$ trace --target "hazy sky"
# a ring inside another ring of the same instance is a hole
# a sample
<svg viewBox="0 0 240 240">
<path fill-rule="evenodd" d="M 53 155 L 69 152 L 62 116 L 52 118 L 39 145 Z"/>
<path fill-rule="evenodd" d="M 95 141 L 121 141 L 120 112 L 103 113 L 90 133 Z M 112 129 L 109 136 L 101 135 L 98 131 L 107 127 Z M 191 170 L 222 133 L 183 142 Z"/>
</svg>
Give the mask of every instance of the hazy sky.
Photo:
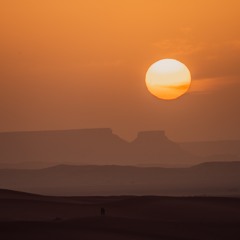
<svg viewBox="0 0 240 240">
<path fill-rule="evenodd" d="M 132 139 L 139 130 L 165 129 L 168 136 L 176 141 L 215 139 L 240 139 L 240 25 L 240 0 L 114 0 L 94 0 L 90 1 L 72 0 L 0 0 L 0 27 L 1 31 L 0 46 L 0 131 L 7 131 L 111 127 L 114 132 L 127 139 Z M 193 82 L 188 94 L 177 100 L 170 101 L 158 100 L 149 93 L 145 85 L 145 73 L 152 63 L 163 58 L 174 58 L 184 63 L 191 71 Z"/>
</svg>

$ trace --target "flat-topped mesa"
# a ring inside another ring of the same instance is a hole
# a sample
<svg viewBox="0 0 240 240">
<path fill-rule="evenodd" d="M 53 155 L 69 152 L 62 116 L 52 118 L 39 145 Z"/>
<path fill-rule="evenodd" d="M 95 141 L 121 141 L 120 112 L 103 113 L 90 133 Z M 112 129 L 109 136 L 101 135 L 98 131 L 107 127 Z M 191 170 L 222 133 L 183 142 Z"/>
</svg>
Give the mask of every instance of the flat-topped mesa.
<svg viewBox="0 0 240 240">
<path fill-rule="evenodd" d="M 111 135 L 112 133 L 112 129 L 110 128 L 88 128 L 84 129 L 79 129 L 61 130 L 48 130 L 30 131 L 25 131 L 7 132 L 0 132 L 0 136 L 4 136 L 21 135 L 40 135 L 53 134 L 51 135 L 58 134 L 62 135 L 69 134 L 106 134 Z"/>
<path fill-rule="evenodd" d="M 167 142 L 170 140 L 166 137 L 165 132 L 166 131 L 161 130 L 157 130 L 155 131 L 142 131 L 138 133 L 137 138 L 132 142 L 138 142 L 138 143 L 142 142 L 146 142 L 150 143 L 155 142 L 164 142 L 168 141 Z"/>
<path fill-rule="evenodd" d="M 102 143 L 101 144 L 112 142 L 119 138 L 119 137 L 114 134 L 113 133 L 112 129 L 108 128 L 93 128 L 89 129 L 83 129 L 77 130 L 72 134 L 74 135 L 80 139 L 86 142 L 90 141 Z"/>
<path fill-rule="evenodd" d="M 85 134 L 89 135 L 94 134 L 98 134 L 103 135 L 101 134 L 108 135 L 112 135 L 113 133 L 112 134 L 112 129 L 110 128 L 90 128 L 86 129 L 72 130 L 75 131 L 77 133 Z"/>
</svg>

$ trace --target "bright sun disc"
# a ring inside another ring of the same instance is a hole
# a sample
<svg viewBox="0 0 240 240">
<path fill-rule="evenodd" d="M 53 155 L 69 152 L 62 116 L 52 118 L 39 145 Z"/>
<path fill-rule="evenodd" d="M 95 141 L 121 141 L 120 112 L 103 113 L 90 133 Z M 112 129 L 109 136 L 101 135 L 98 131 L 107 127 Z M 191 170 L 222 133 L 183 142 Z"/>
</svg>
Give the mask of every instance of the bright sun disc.
<svg viewBox="0 0 240 240">
<path fill-rule="evenodd" d="M 190 72 L 186 66 L 182 63 L 176 60 L 172 59 L 164 59 L 156 62 L 150 66 L 146 74 L 146 85 L 151 94 L 152 94 L 158 98 L 168 100 L 172 99 L 176 99 L 186 93 L 190 86 L 191 82 L 191 76 Z"/>
</svg>

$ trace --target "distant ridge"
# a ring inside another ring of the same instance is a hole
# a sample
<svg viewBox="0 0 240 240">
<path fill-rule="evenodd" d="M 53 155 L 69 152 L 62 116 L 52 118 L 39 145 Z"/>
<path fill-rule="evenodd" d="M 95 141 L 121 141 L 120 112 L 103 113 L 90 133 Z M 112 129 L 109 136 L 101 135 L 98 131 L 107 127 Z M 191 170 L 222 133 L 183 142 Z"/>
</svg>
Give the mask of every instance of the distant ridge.
<svg viewBox="0 0 240 240">
<path fill-rule="evenodd" d="M 185 150 L 195 155 L 206 156 L 211 156 L 213 160 L 214 156 L 219 159 L 221 157 L 223 160 L 225 157 L 225 160 L 230 158 L 235 159 L 240 156 L 240 140 L 221 140 L 217 141 L 209 141 L 189 142 L 183 142 L 178 144 Z"/>
<path fill-rule="evenodd" d="M 0 199 L 12 199 L 16 198 L 19 199 L 23 199 L 35 197 L 39 197 L 41 195 L 30 193 L 20 191 L 16 191 L 8 189 L 0 189 Z"/>
<path fill-rule="evenodd" d="M 216 162 L 205 162 L 198 164 L 194 166 L 192 166 L 193 168 L 200 167 L 229 167 L 227 166 L 236 167 L 240 167 L 240 161 L 231 161 L 227 162 L 220 161 Z"/>
<path fill-rule="evenodd" d="M 216 162 L 207 162 L 199 163 L 189 167 L 180 168 L 162 167 L 141 166 L 127 165 L 117 165 L 113 164 L 109 165 L 75 165 L 63 164 L 55 165 L 50 167 L 46 167 L 45 169 L 58 168 L 63 168 L 67 167 L 71 168 L 75 168 L 80 167 L 78 168 L 87 167 L 114 167 L 125 168 L 123 167 L 130 168 L 143 168 L 149 169 L 147 168 L 162 169 L 188 169 L 201 167 L 205 168 L 203 167 L 229 167 L 227 166 L 236 167 L 240 167 L 240 161 L 231 161 L 227 162 L 220 161 Z"/>
<path fill-rule="evenodd" d="M 93 165 L 77 166 L 60 165 L 43 169 L 29 170 L 24 170 L 4 169 L 0 170 L 0 188 L 9 189 L 47 195 L 87 195 L 91 196 L 102 195 L 143 195 L 188 196 L 240 196 L 240 162 L 235 162 L 223 163 L 205 163 L 197 165 L 193 167 L 185 168 L 140 167 L 132 166 L 119 166 L 115 165 L 97 166 Z"/>
</svg>

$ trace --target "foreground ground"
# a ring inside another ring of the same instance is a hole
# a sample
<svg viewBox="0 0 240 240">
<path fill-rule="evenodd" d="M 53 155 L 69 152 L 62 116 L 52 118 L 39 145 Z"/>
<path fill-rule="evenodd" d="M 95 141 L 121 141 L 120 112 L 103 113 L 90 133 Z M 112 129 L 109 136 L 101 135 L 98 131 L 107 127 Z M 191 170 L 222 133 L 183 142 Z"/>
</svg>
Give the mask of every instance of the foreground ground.
<svg viewBox="0 0 240 240">
<path fill-rule="evenodd" d="M 240 199 L 234 198 L 194 197 L 183 197 L 183 198 L 147 196 L 93 197 L 50 197 L 27 194 L 3 190 L 0 190 L 0 239 L 65 239 L 84 239 L 88 240 L 103 239 L 111 239 L 118 240 L 127 239 L 131 240 L 144 239 L 164 239 L 209 239 L 213 240 L 230 239 L 228 240 L 240 239 Z M 100 210 L 103 206 L 106 211 L 106 216 L 100 216 Z"/>
</svg>

